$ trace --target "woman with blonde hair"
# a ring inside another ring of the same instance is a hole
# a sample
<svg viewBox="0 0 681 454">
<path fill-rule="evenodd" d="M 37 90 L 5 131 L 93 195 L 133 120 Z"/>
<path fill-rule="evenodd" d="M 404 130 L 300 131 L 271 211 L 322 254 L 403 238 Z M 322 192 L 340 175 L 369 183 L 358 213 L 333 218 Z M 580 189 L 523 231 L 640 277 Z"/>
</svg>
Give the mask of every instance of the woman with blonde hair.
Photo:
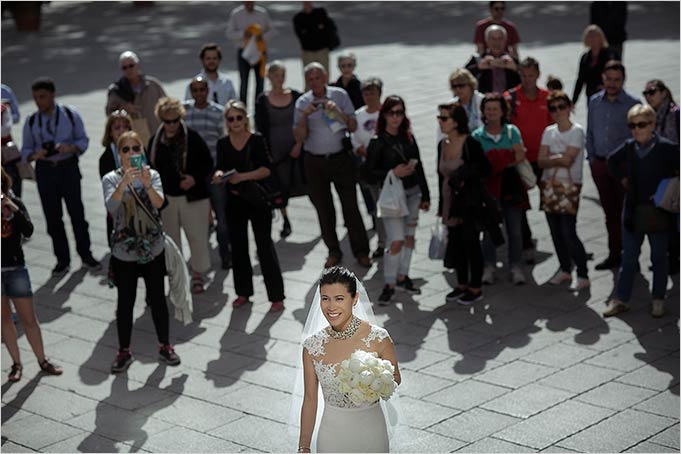
<svg viewBox="0 0 681 454">
<path fill-rule="evenodd" d="M 159 360 L 169 365 L 178 365 L 180 360 L 169 341 L 169 318 L 164 289 L 165 263 L 165 243 L 163 231 L 161 227 L 159 210 L 164 202 L 164 191 L 159 173 L 147 165 L 139 164 L 145 151 L 140 136 L 133 131 L 122 133 L 117 142 L 120 167 L 106 174 L 102 180 L 105 205 L 113 220 L 112 251 L 112 268 L 118 293 L 116 315 L 119 349 L 111 367 L 111 373 L 125 372 L 134 359 L 130 348 L 133 322 L 133 310 L 136 297 L 138 276 L 143 277 L 146 288 L 146 301 L 150 307 L 159 345 Z"/>
<path fill-rule="evenodd" d="M 246 106 L 242 101 L 230 101 L 225 107 L 225 117 L 228 134 L 216 142 L 217 157 L 216 170 L 213 175 L 213 184 L 227 184 L 228 204 L 230 208 L 228 220 L 232 250 L 233 278 L 237 297 L 232 304 L 235 309 L 250 303 L 249 298 L 254 294 L 253 281 L 253 273 L 249 254 L 248 225 L 250 220 L 257 249 L 257 253 L 269 300 L 271 304 L 270 312 L 279 312 L 284 310 L 284 285 L 278 258 L 271 238 L 272 212 L 263 181 L 271 175 L 272 166 L 264 137 L 259 133 L 251 131 Z"/>
<path fill-rule="evenodd" d="M 575 106 L 585 83 L 586 85 L 587 104 L 590 97 L 597 92 L 602 89 L 602 73 L 606 63 L 610 60 L 617 59 L 614 52 L 609 48 L 609 44 L 603 31 L 598 25 L 592 24 L 585 28 L 582 37 L 583 45 L 589 49 L 580 57 L 577 81 L 576 80 L 571 103 Z"/>
<path fill-rule="evenodd" d="M 181 251 L 181 227 L 187 237 L 191 252 L 190 264 L 192 271 L 192 293 L 203 293 L 203 277 L 211 268 L 208 238 L 209 231 L 208 218 L 210 207 L 207 183 L 213 168 L 213 160 L 208 147 L 205 142 L 197 132 L 186 126 L 183 120 L 185 111 L 179 100 L 167 97 L 159 100 L 155 112 L 162 124 L 150 140 L 147 152 L 151 166 L 159 172 L 168 204 L 161 213 L 165 230 Z"/>
</svg>

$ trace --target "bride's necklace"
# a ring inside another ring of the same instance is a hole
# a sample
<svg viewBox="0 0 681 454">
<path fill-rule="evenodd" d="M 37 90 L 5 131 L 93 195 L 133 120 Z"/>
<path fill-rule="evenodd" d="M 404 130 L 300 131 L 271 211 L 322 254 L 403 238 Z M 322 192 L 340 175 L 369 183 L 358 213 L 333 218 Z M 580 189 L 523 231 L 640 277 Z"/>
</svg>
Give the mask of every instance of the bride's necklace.
<svg viewBox="0 0 681 454">
<path fill-rule="evenodd" d="M 351 338 L 357 331 L 361 323 L 360 319 L 353 315 L 351 320 L 347 328 L 340 332 L 336 331 L 330 326 L 328 331 L 330 336 L 336 339 L 342 340 Z"/>
</svg>

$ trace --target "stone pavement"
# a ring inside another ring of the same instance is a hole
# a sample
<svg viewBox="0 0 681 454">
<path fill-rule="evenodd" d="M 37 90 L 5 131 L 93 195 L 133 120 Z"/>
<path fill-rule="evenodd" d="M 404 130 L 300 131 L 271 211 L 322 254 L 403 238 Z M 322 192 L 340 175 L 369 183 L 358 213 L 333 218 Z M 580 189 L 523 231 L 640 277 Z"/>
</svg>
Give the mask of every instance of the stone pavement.
<svg viewBox="0 0 681 454">
<path fill-rule="evenodd" d="M 375 311 L 395 341 L 404 380 L 400 390 L 409 423 L 393 442 L 393 450 L 403 452 L 557 452 L 588 451 L 679 452 L 679 276 L 669 280 L 668 316 L 656 320 L 649 316 L 649 250 L 644 246 L 631 313 L 605 320 L 599 315 L 613 289 L 615 273 L 591 271 L 592 289 L 577 295 L 546 284 L 558 265 L 543 214 L 535 209 L 528 216 L 538 244 L 538 264 L 525 268 L 529 284 L 514 288 L 500 268 L 498 284 L 485 288 L 485 301 L 468 308 L 444 303 L 456 277 L 427 256 L 427 244 L 435 217 L 432 211 L 421 216 L 411 274 L 423 294 L 414 297 L 398 293 L 398 303 Z M 133 344 L 136 360 L 125 375 L 113 376 L 108 372 L 117 344 L 114 317 L 116 293 L 105 285 L 105 273 L 86 273 L 75 259 L 72 272 L 60 280 L 49 277 L 54 260 L 34 183 L 27 182 L 24 198 L 37 229 L 25 248 L 48 355 L 64 366 L 63 377 L 41 376 L 24 336 L 20 339 L 26 372 L 20 383 L 2 385 L 2 450 L 7 452 L 142 451 L 185 452 L 295 451 L 297 439 L 286 434 L 290 386 L 299 352 L 297 343 L 326 253 L 310 202 L 301 198 L 291 202 L 294 235 L 279 241 L 280 217 L 272 228 L 284 274 L 287 298 L 284 314 L 270 315 L 257 263 L 255 305 L 234 311 L 228 302 L 235 297 L 230 272 L 214 271 L 206 293 L 194 298 L 195 322 L 185 327 L 173 321 L 171 331 L 183 363 L 172 369 L 156 363 L 154 327 L 139 291 Z M 104 231 L 105 214 L 97 172 L 106 85 L 118 77 L 117 54 L 129 47 L 139 51 L 143 69 L 160 78 L 170 95 L 182 96 L 186 82 L 198 69 L 196 54 L 202 42 L 214 40 L 224 47 L 223 67 L 237 81 L 233 51 L 223 35 L 231 3 L 165 2 L 141 10 L 128 3 L 50 3 L 45 7 L 41 33 L 17 34 L 10 19 L 2 20 L 2 77 L 20 97 L 23 118 L 33 111 L 29 87 L 31 79 L 47 73 L 56 79 L 59 101 L 76 106 L 83 115 L 92 144 L 81 160 L 83 195 L 96 257 L 109 258 Z M 468 60 L 474 23 L 486 11 L 486 2 L 447 3 L 443 2 L 375 3 L 326 3 L 338 23 L 344 45 L 357 54 L 359 76 L 379 75 L 385 82 L 384 94 L 402 94 L 426 165 L 431 190 L 436 194 L 435 151 L 435 106 L 448 98 L 447 75 Z M 542 65 L 542 82 L 549 73 L 559 76 L 570 93 L 576 76 L 581 32 L 588 20 L 588 3 L 511 2 L 506 15 L 520 27 L 522 56 L 535 56 Z M 657 76 L 667 82 L 679 99 L 679 3 L 631 2 L 625 56 L 628 90 L 639 97 L 646 80 Z M 290 86 L 303 85 L 297 45 L 290 22 L 300 3 L 268 3 L 278 34 L 271 47 L 271 55 L 286 61 Z M 597 260 L 603 257 L 607 248 L 603 216 L 587 166 L 583 200 L 579 215 L 579 234 Z M 344 238 L 345 264 L 355 270 L 375 299 L 382 285 L 381 261 L 368 270 L 356 268 Z M 575 111 L 576 120 L 585 125 L 584 97 Z M 2 348 L 2 374 L 12 363 Z M 219 265 L 213 237 L 213 264 Z"/>
</svg>

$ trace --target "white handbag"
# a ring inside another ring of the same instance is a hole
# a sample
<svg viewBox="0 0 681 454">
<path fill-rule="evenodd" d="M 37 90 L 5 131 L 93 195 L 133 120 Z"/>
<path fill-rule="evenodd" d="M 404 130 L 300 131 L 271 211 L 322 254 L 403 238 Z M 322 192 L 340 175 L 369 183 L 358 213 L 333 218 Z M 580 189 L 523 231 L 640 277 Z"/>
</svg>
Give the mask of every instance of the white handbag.
<svg viewBox="0 0 681 454">
<path fill-rule="evenodd" d="M 526 189 L 531 189 L 535 187 L 537 183 L 536 175 L 535 175 L 532 167 L 528 160 L 525 159 L 516 165 L 516 169 Z"/>
<path fill-rule="evenodd" d="M 402 182 L 400 178 L 394 175 L 392 169 L 386 176 L 377 202 L 378 208 L 377 216 L 381 218 L 397 218 L 406 216 L 410 213 L 407 204 L 406 196 Z"/>
<path fill-rule="evenodd" d="M 242 57 L 252 66 L 259 62 L 261 58 L 261 55 L 254 38 L 250 38 L 247 43 L 242 52 Z"/>
</svg>

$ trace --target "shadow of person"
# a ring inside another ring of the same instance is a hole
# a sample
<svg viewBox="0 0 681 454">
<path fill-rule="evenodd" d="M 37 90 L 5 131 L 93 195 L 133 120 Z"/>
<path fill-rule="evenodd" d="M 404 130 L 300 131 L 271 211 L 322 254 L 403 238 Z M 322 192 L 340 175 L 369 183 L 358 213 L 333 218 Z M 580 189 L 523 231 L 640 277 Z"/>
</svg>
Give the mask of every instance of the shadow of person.
<svg viewBox="0 0 681 454">
<path fill-rule="evenodd" d="M 321 240 L 320 235 L 310 241 L 301 243 L 294 243 L 281 239 L 274 243 L 279 259 L 281 270 L 282 272 L 302 270 L 306 262 L 306 255 L 311 252 Z M 259 268 L 258 264 L 258 273 L 260 273 Z"/>
<path fill-rule="evenodd" d="M 65 283 L 58 288 L 57 287 L 62 278 L 52 277 L 34 292 L 33 298 L 36 304 L 42 306 L 57 309 L 54 311 L 44 311 L 36 310 L 40 315 L 40 322 L 47 323 L 55 320 L 65 313 L 73 310 L 69 307 L 65 308 L 62 307 L 69 299 L 74 289 L 82 282 L 87 270 L 83 268 L 71 273 Z"/>
<path fill-rule="evenodd" d="M 125 374 L 117 374 L 112 382 L 110 395 L 98 403 L 95 412 L 95 430 L 82 440 L 78 446 L 80 452 L 93 452 L 92 446 L 96 446 L 98 452 L 118 452 L 113 439 L 132 444 L 130 452 L 139 452 L 148 439 L 148 433 L 142 429 L 149 418 L 155 412 L 172 405 L 182 394 L 188 375 L 184 374 L 172 378 L 171 383 L 164 388 L 157 388 L 165 374 L 166 365 L 158 365 L 141 388 L 130 390 L 129 386 L 130 382 Z M 131 401 L 136 401 L 135 396 L 139 395 L 141 401 L 151 387 L 170 392 L 170 397 L 152 404 L 153 412 L 130 412 L 119 407 L 118 403 L 124 398 Z"/>
<path fill-rule="evenodd" d="M 33 392 L 44 375 L 45 374 L 40 371 L 18 391 L 15 397 L 11 401 L 7 402 L 2 406 L 1 417 L 2 423 L 3 425 L 10 421 L 14 416 L 23 406 L 25 402 Z M 2 385 L 2 395 L 4 396 L 10 389 L 14 383 L 8 381 Z"/>
</svg>

